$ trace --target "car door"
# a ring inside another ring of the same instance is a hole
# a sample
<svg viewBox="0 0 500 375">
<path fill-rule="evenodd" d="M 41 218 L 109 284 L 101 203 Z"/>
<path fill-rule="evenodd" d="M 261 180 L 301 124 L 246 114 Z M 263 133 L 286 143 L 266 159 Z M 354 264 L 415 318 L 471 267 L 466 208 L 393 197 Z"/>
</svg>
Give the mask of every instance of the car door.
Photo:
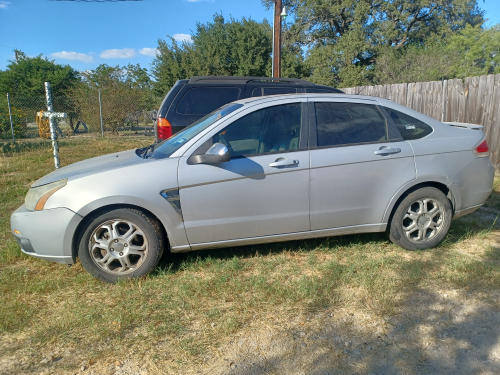
<svg viewBox="0 0 500 375">
<path fill-rule="evenodd" d="M 413 152 L 408 142 L 404 141 L 392 122 L 388 121 L 373 100 L 319 99 L 310 99 L 309 110 L 311 114 L 311 161 L 310 186 L 311 230 L 361 225 L 380 225 L 385 211 L 391 199 L 400 188 L 416 176 Z"/>
<path fill-rule="evenodd" d="M 255 106 L 241 113 L 229 124 L 210 133 L 197 144 L 194 154 L 204 152 L 210 145 L 218 142 L 226 144 L 231 152 L 231 160 L 223 163 L 189 165 L 188 160 L 193 153 L 188 151 L 180 160 L 179 169 L 179 193 L 186 234 L 191 245 L 195 244 L 240 239 L 306 231 L 310 230 L 309 219 L 309 153 L 307 145 L 306 99 L 300 99 L 275 101 L 264 106 Z"/>
</svg>

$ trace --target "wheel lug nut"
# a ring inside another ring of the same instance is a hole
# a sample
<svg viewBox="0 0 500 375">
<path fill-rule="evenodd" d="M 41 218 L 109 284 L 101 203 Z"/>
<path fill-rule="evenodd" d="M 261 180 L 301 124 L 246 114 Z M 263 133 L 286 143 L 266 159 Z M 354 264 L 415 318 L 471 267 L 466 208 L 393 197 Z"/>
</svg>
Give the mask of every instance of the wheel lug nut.
<svg viewBox="0 0 500 375">
<path fill-rule="evenodd" d="M 118 240 L 117 239 L 113 242 L 118 243 Z"/>
<path fill-rule="evenodd" d="M 111 248 L 111 251 L 114 251 L 114 248 Z"/>
<path fill-rule="evenodd" d="M 119 255 L 122 256 L 123 256 L 123 252 L 120 252 Z"/>
<path fill-rule="evenodd" d="M 127 245 L 129 244 L 124 244 L 125 247 L 129 246 Z"/>
</svg>

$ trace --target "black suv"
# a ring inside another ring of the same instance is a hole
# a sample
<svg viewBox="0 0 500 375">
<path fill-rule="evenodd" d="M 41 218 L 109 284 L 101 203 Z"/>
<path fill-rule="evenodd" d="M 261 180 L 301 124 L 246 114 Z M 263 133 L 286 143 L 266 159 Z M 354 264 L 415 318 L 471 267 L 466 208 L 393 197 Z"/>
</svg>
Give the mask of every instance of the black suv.
<svg viewBox="0 0 500 375">
<path fill-rule="evenodd" d="M 188 80 L 179 80 L 168 93 L 162 103 L 159 110 L 155 128 L 156 139 L 165 139 L 209 113 L 230 102 L 245 98 L 272 95 L 299 93 L 344 93 L 339 90 L 331 87 L 314 84 L 304 80 L 289 78 L 247 77 L 196 76 Z"/>
</svg>

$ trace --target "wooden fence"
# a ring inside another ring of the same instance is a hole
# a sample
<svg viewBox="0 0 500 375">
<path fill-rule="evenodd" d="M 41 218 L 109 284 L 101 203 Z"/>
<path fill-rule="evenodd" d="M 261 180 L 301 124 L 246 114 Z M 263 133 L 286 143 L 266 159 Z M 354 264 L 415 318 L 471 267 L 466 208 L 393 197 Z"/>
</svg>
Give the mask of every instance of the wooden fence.
<svg viewBox="0 0 500 375">
<path fill-rule="evenodd" d="M 499 173 L 500 170 L 500 74 L 475 77 L 469 77 L 464 80 L 456 79 L 441 81 L 410 83 L 355 87 L 341 89 L 348 94 L 359 94 L 380 97 L 394 101 L 443 122 L 460 122 L 483 125 L 483 130 L 486 135 L 490 149 L 490 159 Z"/>
</svg>

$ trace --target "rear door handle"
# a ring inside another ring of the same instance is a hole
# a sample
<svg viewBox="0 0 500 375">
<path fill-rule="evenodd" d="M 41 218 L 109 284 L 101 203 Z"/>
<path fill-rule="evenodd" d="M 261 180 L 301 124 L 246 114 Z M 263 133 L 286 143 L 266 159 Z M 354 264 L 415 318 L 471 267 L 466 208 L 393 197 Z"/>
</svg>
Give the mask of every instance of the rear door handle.
<svg viewBox="0 0 500 375">
<path fill-rule="evenodd" d="M 384 155 L 395 154 L 401 152 L 401 149 L 399 148 L 391 148 L 384 146 L 378 150 L 374 152 L 376 156 L 377 155 Z"/>
<path fill-rule="evenodd" d="M 269 164 L 270 167 L 284 167 L 289 166 L 296 165 L 300 164 L 298 160 L 291 160 L 283 158 L 279 158 L 275 160 L 275 162 Z"/>
</svg>

